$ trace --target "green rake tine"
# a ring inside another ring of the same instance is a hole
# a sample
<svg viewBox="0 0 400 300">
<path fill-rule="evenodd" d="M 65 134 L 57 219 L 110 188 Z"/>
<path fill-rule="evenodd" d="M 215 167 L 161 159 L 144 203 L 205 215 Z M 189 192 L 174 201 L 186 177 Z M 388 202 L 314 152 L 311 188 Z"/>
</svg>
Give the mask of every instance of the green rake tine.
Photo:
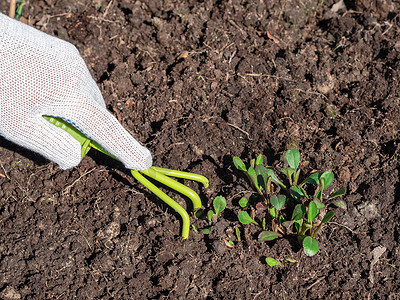
<svg viewBox="0 0 400 300">
<path fill-rule="evenodd" d="M 153 179 L 169 187 L 182 194 L 191 199 L 193 206 L 194 209 L 198 209 L 202 206 L 200 198 L 198 194 L 188 187 L 178 182 L 159 172 L 155 170 L 152 167 L 148 169 L 140 172 L 141 173 L 152 178 Z"/>
<path fill-rule="evenodd" d="M 198 174 L 169 169 L 157 167 L 153 166 L 152 169 L 156 171 L 165 175 L 177 178 L 181 178 L 199 182 L 203 184 L 204 188 L 208 188 L 209 184 L 209 180 L 204 176 Z"/>
<path fill-rule="evenodd" d="M 189 235 L 190 223 L 190 219 L 188 214 L 186 210 L 171 198 L 163 192 L 147 179 L 143 176 L 137 171 L 131 170 L 132 176 L 141 183 L 152 192 L 168 205 L 172 208 L 181 216 L 182 220 L 182 232 L 181 234 L 184 239 L 187 239 Z"/>
</svg>

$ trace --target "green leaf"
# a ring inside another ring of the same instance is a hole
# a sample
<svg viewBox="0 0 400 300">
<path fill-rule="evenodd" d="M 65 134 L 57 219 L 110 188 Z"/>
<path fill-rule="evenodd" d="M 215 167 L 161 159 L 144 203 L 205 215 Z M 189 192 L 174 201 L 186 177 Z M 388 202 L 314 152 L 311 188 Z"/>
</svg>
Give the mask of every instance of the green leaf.
<svg viewBox="0 0 400 300">
<path fill-rule="evenodd" d="M 250 180 L 254 186 L 258 189 L 259 188 L 258 184 L 257 177 L 256 173 L 253 167 L 249 167 L 248 171 L 247 172 L 248 175 Z"/>
<path fill-rule="evenodd" d="M 322 191 L 320 190 L 319 189 L 315 196 L 322 204 Z M 320 181 L 322 182 L 325 180 Z"/>
<path fill-rule="evenodd" d="M 293 176 L 293 184 L 296 185 L 297 185 L 299 176 L 301 171 L 299 168 L 297 171 Z"/>
<path fill-rule="evenodd" d="M 308 236 L 306 236 L 303 241 L 302 244 L 304 249 L 304 253 L 308 256 L 312 256 L 316 254 L 317 253 L 319 249 L 319 245 L 317 240 Z"/>
<path fill-rule="evenodd" d="M 272 180 L 271 176 L 268 176 L 265 184 L 266 188 L 267 195 L 268 194 L 271 192 L 271 184 Z"/>
<path fill-rule="evenodd" d="M 291 168 L 284 168 L 280 169 L 281 172 L 286 175 L 286 176 L 290 181 L 292 177 L 292 175 L 295 171 L 295 169 Z"/>
<path fill-rule="evenodd" d="M 263 190 L 266 190 L 266 184 L 268 175 L 264 166 L 260 165 L 257 165 L 255 169 L 255 172 L 257 177 L 257 181 L 259 185 L 260 186 L 261 186 Z"/>
<path fill-rule="evenodd" d="M 235 228 L 235 231 L 236 237 L 239 243 L 240 241 L 241 243 L 241 236 L 239 228 Z"/>
<path fill-rule="evenodd" d="M 329 199 L 331 199 L 342 196 L 343 195 L 346 193 L 346 189 L 340 189 L 329 196 Z"/>
<path fill-rule="evenodd" d="M 277 216 L 277 211 L 275 207 L 271 207 L 270 210 L 270 214 L 273 219 L 275 219 Z"/>
<path fill-rule="evenodd" d="M 222 196 L 218 196 L 214 199 L 213 204 L 213 205 L 215 212 L 217 219 L 219 215 L 226 207 L 226 199 Z"/>
<path fill-rule="evenodd" d="M 245 165 L 242 160 L 238 157 L 233 157 L 233 161 L 235 166 L 238 170 L 245 171 L 246 173 L 247 169 Z"/>
<path fill-rule="evenodd" d="M 322 192 L 325 188 L 325 179 L 324 178 L 320 178 L 320 191 L 322 196 Z"/>
<path fill-rule="evenodd" d="M 301 204 L 297 204 L 294 209 L 293 211 L 292 218 L 290 219 L 294 220 L 298 220 L 302 219 L 306 212 L 306 208 L 305 206 Z"/>
<path fill-rule="evenodd" d="M 299 166 L 300 158 L 300 154 L 298 150 L 299 149 L 294 148 L 289 150 L 286 153 L 286 158 L 288 163 L 290 167 L 296 170 L 297 170 L 298 166 Z"/>
<path fill-rule="evenodd" d="M 282 265 L 282 263 L 278 261 L 271 257 L 267 257 L 265 260 L 267 264 L 271 267 L 278 266 L 278 265 Z"/>
<path fill-rule="evenodd" d="M 311 184 L 318 185 L 321 174 L 320 172 L 315 172 L 308 176 L 300 185 L 303 186 L 305 184 Z"/>
<path fill-rule="evenodd" d="M 247 207 L 248 205 L 248 200 L 244 197 L 242 197 L 239 201 L 239 205 L 243 208 Z"/>
<path fill-rule="evenodd" d="M 289 221 L 286 221 L 281 224 L 288 230 L 290 230 L 291 226 L 293 226 L 294 221 L 293 220 Z"/>
<path fill-rule="evenodd" d="M 253 223 L 257 225 L 258 225 L 258 223 L 252 219 L 246 211 L 240 211 L 238 215 L 238 218 L 240 222 L 241 223 L 245 225 L 248 224 Z"/>
<path fill-rule="evenodd" d="M 210 224 L 212 221 L 212 219 L 214 214 L 212 210 L 209 210 L 207 214 L 207 218 Z"/>
<path fill-rule="evenodd" d="M 308 199 L 309 199 L 309 197 L 307 193 L 303 187 L 302 186 L 298 186 L 304 196 Z"/>
<path fill-rule="evenodd" d="M 286 189 L 286 187 L 276 176 L 273 171 L 271 167 L 267 167 L 265 168 L 268 175 L 269 176 L 271 177 L 274 182 L 278 184 L 282 187 Z"/>
<path fill-rule="evenodd" d="M 329 187 L 332 182 L 334 178 L 334 176 L 332 172 L 325 172 L 321 175 L 320 180 L 323 179 L 324 179 L 324 189 L 328 187 Z"/>
<path fill-rule="evenodd" d="M 322 220 L 321 223 L 326 223 L 330 221 L 334 215 L 334 212 L 333 211 L 329 211 L 329 213 L 328 211 Z"/>
<path fill-rule="evenodd" d="M 318 209 L 322 209 L 326 206 L 324 204 L 317 199 L 313 201 L 313 203 L 314 201 Z"/>
<path fill-rule="evenodd" d="M 343 200 L 335 200 L 337 201 L 333 201 L 332 204 L 333 204 L 337 207 L 344 209 L 347 209 L 347 205 L 345 201 Z"/>
<path fill-rule="evenodd" d="M 302 224 L 302 219 L 298 220 L 297 219 L 294 223 L 294 227 L 298 235 L 299 233 L 300 235 Z"/>
<path fill-rule="evenodd" d="M 212 227 L 211 226 L 206 228 L 205 228 L 202 230 L 203 234 L 208 234 L 212 231 Z"/>
<path fill-rule="evenodd" d="M 259 236 L 259 240 L 262 241 L 270 241 L 275 239 L 279 237 L 281 237 L 281 235 L 275 232 L 271 231 L 263 231 Z"/>
<path fill-rule="evenodd" d="M 279 211 L 280 210 L 284 207 L 286 201 L 286 197 L 283 195 L 277 195 L 279 196 L 273 195 L 270 199 L 271 204 L 273 205 L 275 209 Z"/>
<path fill-rule="evenodd" d="M 263 163 L 263 158 L 262 154 L 259 154 L 257 158 L 256 159 L 256 166 L 264 164 Z"/>
<path fill-rule="evenodd" d="M 319 215 L 320 211 L 317 207 L 317 204 L 313 201 L 312 200 L 309 204 L 307 214 L 308 223 L 311 224 L 318 215 Z"/>
<path fill-rule="evenodd" d="M 289 191 L 291 195 L 295 200 L 299 200 L 303 197 L 305 196 L 300 188 L 296 186 L 292 186 Z"/>
</svg>

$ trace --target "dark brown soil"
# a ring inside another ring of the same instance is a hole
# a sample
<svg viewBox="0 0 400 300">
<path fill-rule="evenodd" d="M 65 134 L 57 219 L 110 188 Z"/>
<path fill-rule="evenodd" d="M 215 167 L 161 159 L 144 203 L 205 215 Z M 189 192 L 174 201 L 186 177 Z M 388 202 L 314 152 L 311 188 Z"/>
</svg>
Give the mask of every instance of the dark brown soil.
<svg viewBox="0 0 400 300">
<path fill-rule="evenodd" d="M 154 165 L 204 174 L 210 179 L 210 188 L 204 192 L 198 184 L 186 183 L 200 193 L 205 207 L 209 207 L 215 195 L 224 195 L 229 203 L 210 235 L 191 231 L 188 241 L 179 238 L 180 220 L 173 212 L 133 179 L 120 165 L 102 155 L 91 152 L 76 169 L 61 171 L 55 164 L 0 138 L 0 298 L 5 299 L 310 299 L 400 299 L 399 186 L 400 116 L 400 41 L 399 3 L 390 0 L 374 1 L 365 0 L 345 1 L 347 7 L 336 11 L 333 0 L 278 1 L 156 1 L 101 1 L 99 10 L 95 1 L 46 0 L 29 2 L 24 8 L 23 17 L 31 19 L 34 27 L 69 41 L 77 46 L 101 89 L 108 107 L 128 130 L 153 152 Z M 255 226 L 240 227 L 237 218 L 238 200 L 249 188 L 245 178 L 233 168 L 232 157 L 239 156 L 247 161 L 262 152 L 270 165 L 282 165 L 281 155 L 292 145 L 296 145 L 302 153 L 302 167 L 306 170 L 332 170 L 336 176 L 334 189 L 346 188 L 347 211 L 338 210 L 334 219 L 319 236 L 321 252 L 310 258 L 292 241 L 281 239 L 274 243 L 257 242 Z M 268 256 L 294 259 L 298 262 L 272 268 L 263 261 Z M 231 248 L 225 243 L 233 237 L 234 226 L 241 228 L 244 241 Z M 8 1 L 0 1 L 0 12 L 8 12 Z M 205 220 L 191 220 L 198 229 L 205 225 Z M 380 248 L 384 254 L 373 256 Z"/>
</svg>

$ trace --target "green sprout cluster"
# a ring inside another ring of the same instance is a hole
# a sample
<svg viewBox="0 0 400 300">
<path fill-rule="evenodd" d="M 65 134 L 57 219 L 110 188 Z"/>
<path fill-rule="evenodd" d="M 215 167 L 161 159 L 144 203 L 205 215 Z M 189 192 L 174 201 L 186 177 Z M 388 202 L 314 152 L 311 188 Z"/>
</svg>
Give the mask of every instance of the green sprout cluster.
<svg viewBox="0 0 400 300">
<path fill-rule="evenodd" d="M 270 241 L 286 235 L 296 235 L 307 256 L 313 256 L 318 252 L 319 246 L 316 236 L 323 226 L 333 218 L 335 212 L 328 210 L 327 205 L 333 204 L 338 207 L 346 208 L 346 203 L 342 200 L 332 200 L 345 194 L 346 190 L 341 189 L 324 198 L 324 193 L 331 184 L 334 178 L 333 173 L 329 171 L 325 172 L 314 172 L 301 181 L 302 176 L 300 168 L 300 153 L 296 148 L 288 150 L 285 154 L 286 161 L 288 166 L 279 170 L 285 179 L 281 181 L 270 166 L 263 166 L 263 158 L 261 154 L 255 159 L 251 160 L 248 169 L 239 157 L 234 157 L 233 161 L 237 169 L 245 173 L 255 193 L 252 202 L 245 198 L 240 198 L 239 205 L 245 210 L 239 211 L 238 218 L 241 224 L 255 224 L 262 230 L 259 236 L 259 241 Z M 265 212 L 261 218 L 257 218 L 256 213 Z"/>
<path fill-rule="evenodd" d="M 225 209 L 227 204 L 225 197 L 221 196 L 217 196 L 213 201 L 213 209 L 208 210 L 206 214 L 205 215 L 208 222 L 208 225 L 202 229 L 202 233 L 205 234 L 210 234 L 219 217 Z M 237 243 L 241 243 L 241 236 L 239 228 L 235 227 L 234 229 L 235 231 L 236 239 Z M 235 246 L 235 242 L 231 240 L 226 241 L 228 247 L 232 248 Z M 196 212 L 195 217 L 199 217 L 203 216 L 204 212 L 200 210 Z M 198 231 L 193 224 L 192 227 L 195 232 L 199 232 Z"/>
<path fill-rule="evenodd" d="M 213 204 L 213 206 L 214 210 L 209 210 L 207 213 L 208 226 L 207 227 L 203 229 L 203 233 L 208 235 L 211 231 L 213 226 L 217 220 L 218 216 L 225 210 L 226 206 L 226 199 L 222 196 L 218 196 L 214 199 Z"/>
</svg>

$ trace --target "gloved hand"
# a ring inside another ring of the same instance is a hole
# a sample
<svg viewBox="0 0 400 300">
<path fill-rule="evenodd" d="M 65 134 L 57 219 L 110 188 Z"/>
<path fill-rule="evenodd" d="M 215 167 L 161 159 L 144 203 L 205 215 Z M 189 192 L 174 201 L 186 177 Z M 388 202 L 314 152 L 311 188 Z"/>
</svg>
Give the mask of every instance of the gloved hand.
<svg viewBox="0 0 400 300">
<path fill-rule="evenodd" d="M 129 134 L 106 108 L 103 98 L 78 51 L 73 45 L 60 39 L 53 37 L 17 21 L 0 14 L 0 132 L 5 138 L 34 151 L 55 162 L 64 170 L 78 165 L 81 160 L 81 148 L 80 143 L 62 129 L 50 123 L 41 116 L 46 115 L 60 117 L 76 126 L 87 136 L 98 143 L 122 162 L 127 168 L 135 170 L 145 170 L 152 166 L 152 157 L 148 149 L 142 146 Z"/>
</svg>

